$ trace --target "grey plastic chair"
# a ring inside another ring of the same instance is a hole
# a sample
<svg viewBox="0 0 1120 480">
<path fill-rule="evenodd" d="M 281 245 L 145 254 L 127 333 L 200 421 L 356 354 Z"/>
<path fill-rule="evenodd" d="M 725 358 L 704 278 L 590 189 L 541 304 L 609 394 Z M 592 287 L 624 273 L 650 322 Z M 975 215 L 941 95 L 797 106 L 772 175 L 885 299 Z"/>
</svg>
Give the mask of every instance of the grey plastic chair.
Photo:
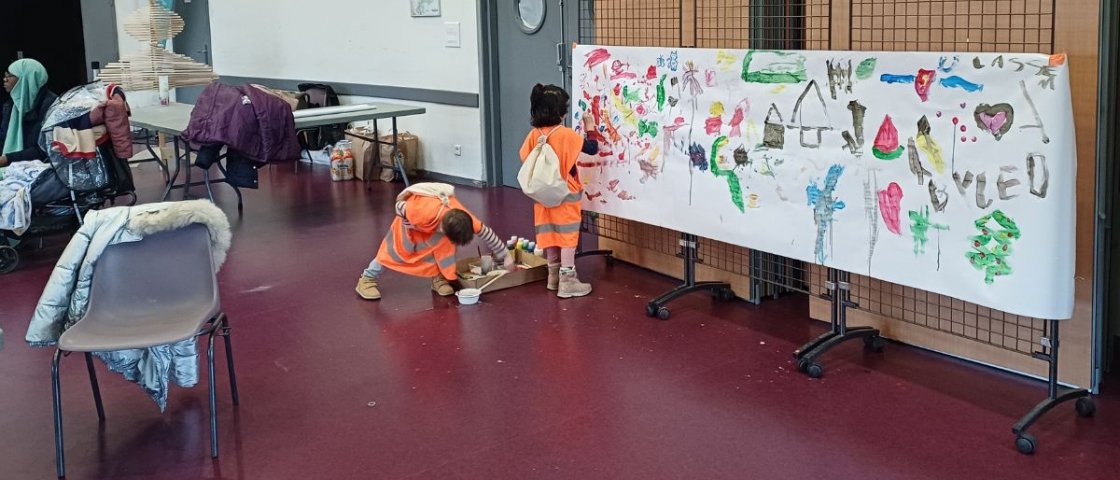
<svg viewBox="0 0 1120 480">
<path fill-rule="evenodd" d="M 91 353 L 96 352 L 143 348 L 172 343 L 203 335 L 209 335 L 207 352 L 211 445 L 212 458 L 218 457 L 214 346 L 214 334 L 224 338 L 233 405 L 239 404 L 235 377 L 228 320 L 221 310 L 207 227 L 197 223 L 180 229 L 147 236 L 142 241 L 112 245 L 107 248 L 97 262 L 92 281 L 88 309 L 84 317 L 61 335 L 52 363 L 52 379 L 57 475 L 65 477 L 65 466 L 59 373 L 60 358 L 72 352 L 84 352 L 99 420 L 104 422 L 105 416 Z"/>
</svg>

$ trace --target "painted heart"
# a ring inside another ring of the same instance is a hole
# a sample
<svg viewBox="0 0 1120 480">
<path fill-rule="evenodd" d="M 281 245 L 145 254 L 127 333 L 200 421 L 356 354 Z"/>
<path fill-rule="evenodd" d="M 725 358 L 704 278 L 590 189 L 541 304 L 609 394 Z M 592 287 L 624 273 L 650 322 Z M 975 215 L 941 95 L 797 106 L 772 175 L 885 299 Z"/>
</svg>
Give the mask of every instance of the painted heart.
<svg viewBox="0 0 1120 480">
<path fill-rule="evenodd" d="M 976 107 L 974 113 L 974 117 L 977 127 L 982 130 L 991 133 L 996 140 L 1001 140 L 1004 135 L 1009 131 L 1014 122 L 1014 109 L 1010 104 L 1004 103 L 993 105 L 982 104 Z"/>
<path fill-rule="evenodd" d="M 958 105 L 963 109 L 966 108 L 966 102 L 962 102 Z"/>
<path fill-rule="evenodd" d="M 879 209 L 885 224 L 890 232 L 900 236 L 901 233 L 900 214 L 899 216 L 901 200 L 903 196 L 903 192 L 900 186 L 896 183 L 892 182 L 887 188 L 878 192 L 879 205 Z"/>
<path fill-rule="evenodd" d="M 1005 112 L 1000 112 L 993 115 L 985 113 L 980 114 L 980 119 L 987 128 L 988 131 L 995 132 L 1000 130 L 1007 120 L 1007 116 Z M 962 131 L 964 131 L 964 126 L 962 126 Z"/>
</svg>

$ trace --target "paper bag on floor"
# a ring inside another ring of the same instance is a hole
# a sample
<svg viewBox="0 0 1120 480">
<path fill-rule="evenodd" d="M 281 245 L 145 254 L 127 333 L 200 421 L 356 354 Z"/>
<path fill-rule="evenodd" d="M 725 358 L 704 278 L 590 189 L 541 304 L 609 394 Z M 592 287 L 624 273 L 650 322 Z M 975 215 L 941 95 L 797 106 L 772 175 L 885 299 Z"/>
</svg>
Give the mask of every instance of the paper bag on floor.
<svg viewBox="0 0 1120 480">
<path fill-rule="evenodd" d="M 373 165 L 375 152 L 373 142 L 358 137 L 373 138 L 373 130 L 363 127 L 360 128 L 354 128 L 346 131 L 346 138 L 352 142 L 353 164 L 354 175 L 360 180 L 365 180 L 368 167 L 373 173 L 378 166 Z"/>
<path fill-rule="evenodd" d="M 402 161 L 405 170 L 409 176 L 415 175 L 419 156 L 419 138 L 409 132 L 400 132 L 397 137 L 398 141 L 398 148 L 402 155 Z M 382 168 L 380 176 L 381 180 L 387 182 L 394 181 L 395 177 L 393 168 L 394 164 L 394 160 L 392 156 L 393 147 L 390 145 L 394 137 L 390 134 L 380 136 L 379 140 L 383 142 L 380 147 L 381 159 L 380 158 Z"/>
</svg>

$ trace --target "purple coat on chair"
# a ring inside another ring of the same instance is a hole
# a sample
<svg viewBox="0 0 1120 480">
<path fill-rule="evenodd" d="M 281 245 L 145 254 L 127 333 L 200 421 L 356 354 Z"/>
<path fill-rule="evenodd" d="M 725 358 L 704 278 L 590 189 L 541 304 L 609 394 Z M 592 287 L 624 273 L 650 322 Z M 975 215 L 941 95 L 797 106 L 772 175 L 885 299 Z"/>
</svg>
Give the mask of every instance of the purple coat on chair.
<svg viewBox="0 0 1120 480">
<path fill-rule="evenodd" d="M 237 86 L 215 83 L 206 87 L 198 98 L 192 113 L 188 127 L 182 134 L 182 138 L 196 148 L 209 145 L 224 145 L 255 161 L 262 163 L 299 160 L 300 152 L 292 110 L 289 104 L 279 98 L 247 85 Z"/>
</svg>

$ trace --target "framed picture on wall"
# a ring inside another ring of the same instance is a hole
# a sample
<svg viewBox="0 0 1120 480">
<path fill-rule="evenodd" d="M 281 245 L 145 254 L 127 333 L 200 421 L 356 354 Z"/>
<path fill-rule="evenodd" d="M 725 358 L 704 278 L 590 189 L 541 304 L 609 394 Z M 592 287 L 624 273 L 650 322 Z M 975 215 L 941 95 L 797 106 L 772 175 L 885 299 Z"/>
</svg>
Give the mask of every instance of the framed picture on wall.
<svg viewBox="0 0 1120 480">
<path fill-rule="evenodd" d="M 412 17 L 437 17 L 441 16 L 441 9 L 440 0 L 410 0 L 410 12 Z"/>
</svg>

